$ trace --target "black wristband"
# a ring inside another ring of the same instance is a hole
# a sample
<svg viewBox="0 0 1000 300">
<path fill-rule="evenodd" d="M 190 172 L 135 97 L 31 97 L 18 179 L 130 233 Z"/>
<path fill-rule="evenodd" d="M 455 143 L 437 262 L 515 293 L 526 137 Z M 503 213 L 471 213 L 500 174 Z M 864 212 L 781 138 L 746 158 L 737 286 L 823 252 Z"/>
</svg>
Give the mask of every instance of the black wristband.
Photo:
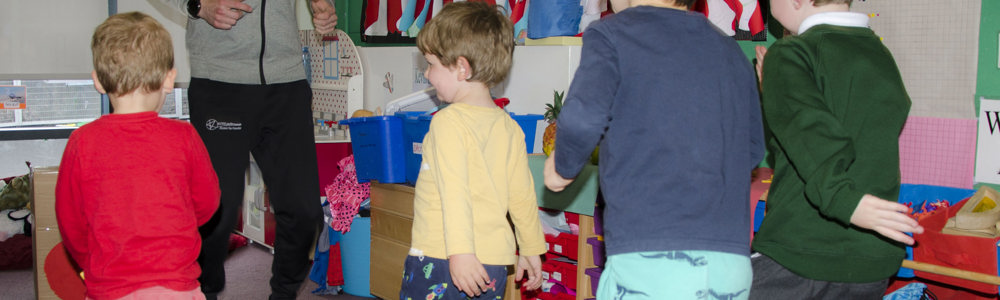
<svg viewBox="0 0 1000 300">
<path fill-rule="evenodd" d="M 201 9 L 201 1 L 199 0 L 188 0 L 187 5 L 187 11 L 189 15 L 190 18 L 194 19 L 198 19 L 199 17 L 198 15 Z"/>
</svg>

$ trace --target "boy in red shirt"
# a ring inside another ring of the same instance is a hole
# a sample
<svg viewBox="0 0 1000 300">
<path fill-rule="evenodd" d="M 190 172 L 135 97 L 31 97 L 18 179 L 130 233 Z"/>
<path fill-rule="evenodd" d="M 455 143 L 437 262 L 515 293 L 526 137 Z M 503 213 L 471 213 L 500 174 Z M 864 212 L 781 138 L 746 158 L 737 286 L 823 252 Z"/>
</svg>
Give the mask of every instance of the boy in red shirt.
<svg viewBox="0 0 1000 300">
<path fill-rule="evenodd" d="M 205 299 L 197 280 L 201 270 L 196 261 L 201 243 L 198 226 L 208 221 L 218 207 L 220 195 L 217 178 L 204 145 L 193 127 L 186 122 L 158 117 L 166 95 L 172 91 L 176 75 L 170 35 L 157 21 L 145 14 L 133 12 L 114 15 L 97 27 L 92 40 L 94 71 L 92 75 L 96 89 L 110 98 L 113 112 L 75 130 L 70 137 L 62 158 L 56 188 L 56 214 L 65 249 L 83 270 L 88 299 L 139 299 L 158 298 L 181 299 Z"/>
</svg>

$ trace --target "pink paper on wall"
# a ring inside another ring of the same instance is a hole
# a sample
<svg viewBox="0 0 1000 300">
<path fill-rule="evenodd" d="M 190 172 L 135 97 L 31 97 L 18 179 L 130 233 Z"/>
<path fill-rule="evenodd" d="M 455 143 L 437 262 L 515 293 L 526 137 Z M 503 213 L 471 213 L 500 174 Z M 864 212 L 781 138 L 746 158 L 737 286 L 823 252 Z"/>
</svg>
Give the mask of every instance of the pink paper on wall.
<svg viewBox="0 0 1000 300">
<path fill-rule="evenodd" d="M 900 136 L 900 166 L 903 183 L 933 185 L 969 189 L 973 188 L 976 145 L 977 122 L 973 119 L 958 119 L 923 117 L 909 117 Z"/>
</svg>

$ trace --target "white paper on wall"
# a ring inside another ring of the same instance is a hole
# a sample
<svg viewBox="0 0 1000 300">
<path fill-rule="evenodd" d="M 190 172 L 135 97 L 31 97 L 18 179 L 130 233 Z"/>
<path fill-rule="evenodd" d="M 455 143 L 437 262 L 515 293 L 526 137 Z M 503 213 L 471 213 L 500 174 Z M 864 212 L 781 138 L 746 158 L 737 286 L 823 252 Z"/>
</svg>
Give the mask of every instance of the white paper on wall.
<svg viewBox="0 0 1000 300">
<path fill-rule="evenodd" d="M 980 102 L 980 107 L 978 121 L 978 136 L 975 181 L 985 183 L 1000 184 L 1000 151 L 1000 100 L 990 100 L 983 98 Z"/>
</svg>

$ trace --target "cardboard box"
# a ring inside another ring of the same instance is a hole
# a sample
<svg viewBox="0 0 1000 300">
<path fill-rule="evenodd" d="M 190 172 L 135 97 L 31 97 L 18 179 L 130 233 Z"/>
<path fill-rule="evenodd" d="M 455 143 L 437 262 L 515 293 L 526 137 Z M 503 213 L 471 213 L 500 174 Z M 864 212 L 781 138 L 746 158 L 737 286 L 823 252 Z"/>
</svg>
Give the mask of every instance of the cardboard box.
<svg viewBox="0 0 1000 300">
<path fill-rule="evenodd" d="M 32 170 L 32 214 L 34 218 L 34 226 L 32 236 L 35 282 L 35 291 L 38 299 L 61 299 L 51 288 L 46 271 L 46 263 L 53 248 L 61 242 L 61 238 L 55 213 L 55 185 L 58 173 L 58 167 L 39 167 Z M 59 260 L 54 263 L 64 266 L 70 266 L 68 255 L 55 255 Z"/>
<path fill-rule="evenodd" d="M 58 172 L 58 167 L 37 167 L 32 169 L 32 214 L 34 218 L 33 225 L 37 228 L 54 228 L 58 227 L 55 214 L 55 188 Z"/>
</svg>

